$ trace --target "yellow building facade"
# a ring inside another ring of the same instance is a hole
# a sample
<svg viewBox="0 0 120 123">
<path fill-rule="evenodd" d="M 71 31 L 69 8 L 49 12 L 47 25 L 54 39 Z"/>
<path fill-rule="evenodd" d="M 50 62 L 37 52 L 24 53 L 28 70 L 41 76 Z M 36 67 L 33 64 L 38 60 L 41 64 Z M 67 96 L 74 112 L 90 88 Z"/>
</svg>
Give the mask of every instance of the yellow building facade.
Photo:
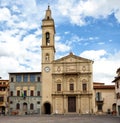
<svg viewBox="0 0 120 123">
<path fill-rule="evenodd" d="M 116 104 L 115 89 L 115 85 L 106 85 L 103 83 L 95 83 L 94 81 L 94 93 L 95 101 L 95 105 L 94 110 L 95 108 L 95 114 L 111 114 L 116 115 Z"/>
<path fill-rule="evenodd" d="M 71 53 L 66 56 L 59 59 L 55 60 L 55 39 L 54 41 L 55 35 L 55 27 L 54 20 L 52 19 L 50 7 L 48 5 L 48 9 L 46 10 L 45 17 L 42 21 L 42 44 L 41 48 L 42 54 L 42 60 L 41 64 L 42 68 L 42 96 L 41 113 L 44 114 L 67 114 L 71 113 L 82 114 L 89 114 L 94 112 L 94 105 L 95 100 L 93 96 L 93 71 L 92 64 L 93 66 L 93 61 L 88 59 L 77 56 L 72 53 Z"/>
<path fill-rule="evenodd" d="M 0 116 L 1 114 L 4 115 L 8 113 L 9 103 L 8 105 L 8 100 L 9 92 L 8 94 L 9 86 L 9 80 L 0 80 Z"/>
</svg>

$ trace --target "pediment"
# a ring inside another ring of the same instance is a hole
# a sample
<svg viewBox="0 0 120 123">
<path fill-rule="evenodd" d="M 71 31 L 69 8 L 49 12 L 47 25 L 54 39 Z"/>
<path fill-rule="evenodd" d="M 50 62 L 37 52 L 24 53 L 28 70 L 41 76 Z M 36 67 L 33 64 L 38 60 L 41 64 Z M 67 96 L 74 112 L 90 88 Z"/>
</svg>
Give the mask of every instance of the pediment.
<svg viewBox="0 0 120 123">
<path fill-rule="evenodd" d="M 74 63 L 77 62 L 83 62 L 81 63 L 86 62 L 94 62 L 92 60 L 81 57 L 77 56 L 72 53 L 70 53 L 70 54 L 66 56 L 56 60 L 54 60 L 54 63 L 65 63 L 69 62 L 67 63 L 74 62 Z"/>
</svg>

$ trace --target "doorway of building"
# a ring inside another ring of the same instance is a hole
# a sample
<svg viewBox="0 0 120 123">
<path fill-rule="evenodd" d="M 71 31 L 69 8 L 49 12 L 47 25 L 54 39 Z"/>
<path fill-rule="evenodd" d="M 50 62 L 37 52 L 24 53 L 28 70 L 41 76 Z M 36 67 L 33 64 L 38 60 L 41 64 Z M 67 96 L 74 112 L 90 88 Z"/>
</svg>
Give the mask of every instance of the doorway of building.
<svg viewBox="0 0 120 123">
<path fill-rule="evenodd" d="M 51 107 L 50 103 L 45 103 L 44 106 L 44 113 L 47 114 L 51 114 Z"/>
<path fill-rule="evenodd" d="M 76 97 L 68 97 L 68 112 L 76 112 Z"/>
<path fill-rule="evenodd" d="M 27 106 L 28 108 L 27 103 L 23 103 L 23 113 L 25 114 L 29 113 L 27 111 Z"/>
<path fill-rule="evenodd" d="M 120 105 L 118 105 L 118 114 L 120 117 Z"/>
</svg>

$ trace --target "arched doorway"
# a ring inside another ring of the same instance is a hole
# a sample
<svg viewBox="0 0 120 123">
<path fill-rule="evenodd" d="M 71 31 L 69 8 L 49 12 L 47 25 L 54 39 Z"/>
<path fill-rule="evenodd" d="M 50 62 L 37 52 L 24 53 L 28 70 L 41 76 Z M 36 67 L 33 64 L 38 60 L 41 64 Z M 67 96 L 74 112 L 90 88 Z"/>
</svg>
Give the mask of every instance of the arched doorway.
<svg viewBox="0 0 120 123">
<path fill-rule="evenodd" d="M 44 113 L 47 114 L 51 114 L 51 107 L 50 103 L 45 103 L 44 106 Z"/>
<path fill-rule="evenodd" d="M 112 106 L 112 110 L 115 111 L 116 111 L 116 104 L 115 102 Z"/>
<path fill-rule="evenodd" d="M 116 104 L 115 102 L 112 106 L 112 114 L 115 115 L 116 115 Z"/>
<path fill-rule="evenodd" d="M 26 114 L 27 114 L 27 107 L 28 109 L 27 103 L 24 102 L 23 105 L 23 113 Z"/>
</svg>

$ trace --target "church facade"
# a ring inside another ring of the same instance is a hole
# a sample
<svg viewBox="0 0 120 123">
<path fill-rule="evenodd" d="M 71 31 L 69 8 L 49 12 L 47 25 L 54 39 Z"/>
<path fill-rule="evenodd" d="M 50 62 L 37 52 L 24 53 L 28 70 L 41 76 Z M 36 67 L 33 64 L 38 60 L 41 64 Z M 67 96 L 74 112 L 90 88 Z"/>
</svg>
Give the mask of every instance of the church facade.
<svg viewBox="0 0 120 123">
<path fill-rule="evenodd" d="M 55 60 L 55 27 L 54 20 L 51 15 L 51 11 L 49 5 L 46 11 L 44 19 L 42 21 L 42 44 L 41 48 L 42 54 L 42 59 L 41 63 L 42 71 L 42 94 L 41 113 L 44 114 L 67 114 L 71 113 L 82 114 L 90 114 L 94 112 L 94 105 L 95 100 L 93 94 L 93 70 L 92 65 L 93 67 L 93 61 L 88 59 L 77 56 L 72 53 L 70 53 L 66 56 L 59 59 Z"/>
</svg>

